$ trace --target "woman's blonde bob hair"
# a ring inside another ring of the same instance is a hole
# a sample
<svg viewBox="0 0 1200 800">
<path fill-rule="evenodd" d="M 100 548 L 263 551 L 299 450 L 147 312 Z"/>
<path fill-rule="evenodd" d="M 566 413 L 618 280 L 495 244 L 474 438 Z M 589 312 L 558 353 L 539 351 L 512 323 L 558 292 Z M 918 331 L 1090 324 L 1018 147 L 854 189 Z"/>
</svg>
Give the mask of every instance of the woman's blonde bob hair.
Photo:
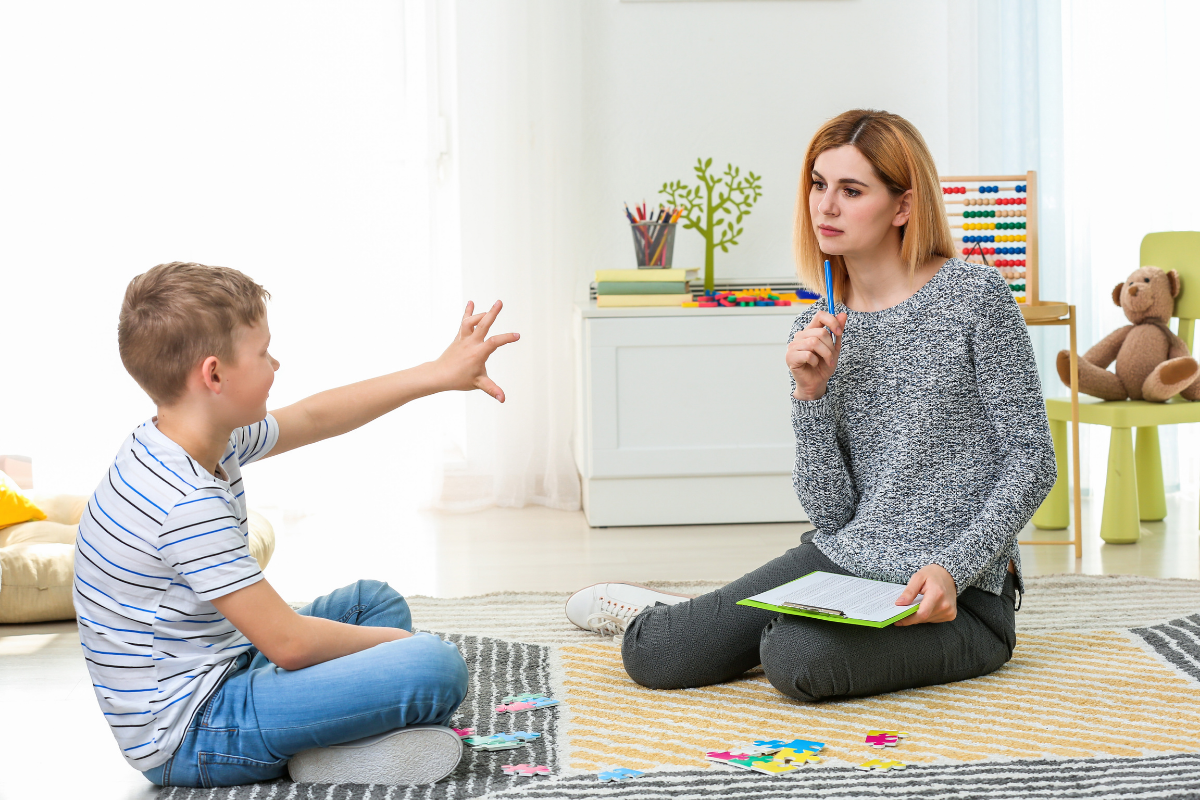
<svg viewBox="0 0 1200 800">
<path fill-rule="evenodd" d="M 911 189 L 911 215 L 907 224 L 901 227 L 901 257 L 912 275 L 919 266 L 934 256 L 953 258 L 954 247 L 941 195 L 941 188 L 935 163 L 920 133 L 905 118 L 882 111 L 857 109 L 845 112 L 829 121 L 818 130 L 808 146 L 800 179 L 795 213 L 794 248 L 798 277 L 802 286 L 824 293 L 824 259 L 831 262 L 834 299 L 843 302 L 850 282 L 843 257 L 824 253 L 820 247 L 810 214 L 809 199 L 813 184 L 812 173 L 816 158 L 825 151 L 847 145 L 855 146 L 872 166 L 876 175 L 895 197 Z"/>
</svg>

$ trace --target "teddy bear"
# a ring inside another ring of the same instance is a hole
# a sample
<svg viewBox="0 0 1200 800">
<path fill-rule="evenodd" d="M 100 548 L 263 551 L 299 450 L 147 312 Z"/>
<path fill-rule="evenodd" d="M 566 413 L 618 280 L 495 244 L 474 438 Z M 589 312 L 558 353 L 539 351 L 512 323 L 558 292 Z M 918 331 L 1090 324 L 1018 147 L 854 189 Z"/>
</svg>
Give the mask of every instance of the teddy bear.
<svg viewBox="0 0 1200 800">
<path fill-rule="evenodd" d="M 1087 351 L 1079 360 L 1079 392 L 1113 402 L 1129 399 L 1163 402 L 1178 394 L 1189 400 L 1200 400 L 1200 363 L 1189 355 L 1187 345 L 1167 327 L 1182 285 L 1175 269 L 1166 272 L 1155 266 L 1143 266 L 1133 272 L 1126 281 L 1113 288 L 1112 297 L 1115 304 L 1121 307 L 1131 324 L 1115 330 Z M 1070 386 L 1069 353 L 1064 350 L 1059 352 L 1056 365 L 1061 381 Z M 1115 361 L 1115 373 L 1106 368 Z"/>
</svg>

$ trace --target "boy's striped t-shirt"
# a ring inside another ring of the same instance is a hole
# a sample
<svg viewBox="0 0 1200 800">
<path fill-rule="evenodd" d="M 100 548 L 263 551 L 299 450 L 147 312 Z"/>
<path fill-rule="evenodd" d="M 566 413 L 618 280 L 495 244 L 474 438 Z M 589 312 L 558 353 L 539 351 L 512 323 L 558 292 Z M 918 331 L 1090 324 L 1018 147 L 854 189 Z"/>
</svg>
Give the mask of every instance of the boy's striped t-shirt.
<svg viewBox="0 0 1200 800">
<path fill-rule="evenodd" d="M 127 761 L 140 771 L 164 763 L 180 744 L 193 716 L 222 680 L 237 656 L 252 645 L 212 604 L 211 600 L 261 581 L 263 575 L 248 548 L 247 505 L 240 467 L 266 455 L 277 442 L 278 428 L 270 414 L 264 421 L 233 431 L 216 475 L 193 459 L 149 420 L 128 436 L 86 508 L 79 525 L 75 551 L 74 603 L 86 662 L 99 704 Z"/>
</svg>

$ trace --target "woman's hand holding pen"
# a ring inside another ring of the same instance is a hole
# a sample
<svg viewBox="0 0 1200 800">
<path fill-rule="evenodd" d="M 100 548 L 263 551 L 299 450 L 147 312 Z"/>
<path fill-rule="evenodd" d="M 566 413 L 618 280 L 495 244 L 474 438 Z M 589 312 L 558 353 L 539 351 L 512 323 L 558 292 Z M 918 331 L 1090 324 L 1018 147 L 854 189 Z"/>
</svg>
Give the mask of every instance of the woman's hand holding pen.
<svg viewBox="0 0 1200 800">
<path fill-rule="evenodd" d="M 816 400 L 824 395 L 828 381 L 834 372 L 843 342 L 843 334 L 847 316 L 844 312 L 835 316 L 819 309 L 807 327 L 796 333 L 787 350 L 786 361 L 796 382 L 796 388 L 793 397 L 799 400 Z"/>
<path fill-rule="evenodd" d="M 919 570 L 912 576 L 905 589 L 896 601 L 896 605 L 910 605 L 918 595 L 923 595 L 917 612 L 894 623 L 898 627 L 930 622 L 946 622 L 954 620 L 957 614 L 957 595 L 956 584 L 952 576 L 941 565 L 931 564 Z"/>
</svg>

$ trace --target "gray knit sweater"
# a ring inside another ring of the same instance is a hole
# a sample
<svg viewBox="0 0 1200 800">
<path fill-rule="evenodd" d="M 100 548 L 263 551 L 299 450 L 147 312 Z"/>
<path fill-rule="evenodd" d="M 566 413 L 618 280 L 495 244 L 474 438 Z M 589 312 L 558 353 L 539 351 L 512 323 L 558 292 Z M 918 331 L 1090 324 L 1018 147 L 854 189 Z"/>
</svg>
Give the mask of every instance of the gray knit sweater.
<svg viewBox="0 0 1200 800">
<path fill-rule="evenodd" d="M 1010 558 L 1016 564 L 1020 586 L 1020 560 L 1016 537 L 1052 487 L 1057 470 L 1031 342 L 1023 317 L 998 270 L 951 258 L 925 286 L 899 305 L 877 312 L 857 312 L 838 305 L 848 316 L 839 362 L 823 397 L 814 401 L 792 401 L 792 418 L 796 439 L 795 492 L 817 530 L 813 542 L 834 562 L 861 577 L 905 583 L 923 566 L 939 563 L 955 579 L 959 594 L 971 585 L 999 595 Z M 810 322 L 823 300 L 797 317 L 789 339 Z"/>
</svg>

